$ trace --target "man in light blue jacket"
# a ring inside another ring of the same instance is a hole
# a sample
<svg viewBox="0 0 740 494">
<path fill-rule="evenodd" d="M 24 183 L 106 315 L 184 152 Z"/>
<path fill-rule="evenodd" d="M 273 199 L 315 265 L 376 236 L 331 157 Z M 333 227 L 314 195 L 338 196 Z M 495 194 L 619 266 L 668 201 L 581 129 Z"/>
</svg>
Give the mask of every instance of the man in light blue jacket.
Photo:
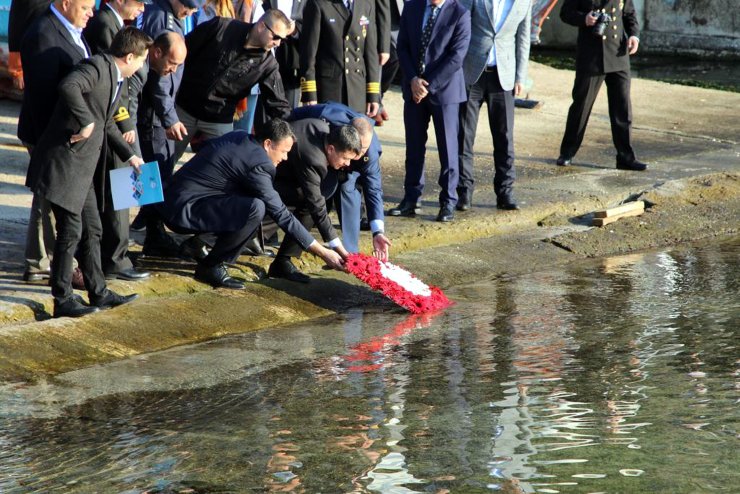
<svg viewBox="0 0 740 494">
<path fill-rule="evenodd" d="M 514 97 L 521 94 L 526 76 L 530 44 L 531 16 L 531 0 L 460 0 L 471 12 L 471 39 L 469 49 L 463 65 L 468 97 L 468 101 L 460 106 L 459 161 L 458 210 L 463 211 L 471 209 L 474 184 L 473 173 L 473 150 L 480 109 L 484 100 L 488 108 L 488 117 L 494 145 L 494 188 L 497 198 L 497 208 L 505 210 L 519 210 L 513 196 L 513 183 L 515 178 L 513 130 L 514 120 Z"/>
</svg>

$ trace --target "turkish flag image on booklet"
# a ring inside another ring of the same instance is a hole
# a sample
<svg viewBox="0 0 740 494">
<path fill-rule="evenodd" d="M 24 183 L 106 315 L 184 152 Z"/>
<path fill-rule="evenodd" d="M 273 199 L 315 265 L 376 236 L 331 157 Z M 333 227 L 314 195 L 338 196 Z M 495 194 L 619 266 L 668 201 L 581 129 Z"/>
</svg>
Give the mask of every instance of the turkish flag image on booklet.
<svg viewBox="0 0 740 494">
<path fill-rule="evenodd" d="M 359 253 L 348 256 L 345 264 L 348 271 L 366 284 L 372 289 L 380 292 L 397 304 L 413 313 L 418 314 L 449 307 L 452 303 L 438 287 L 427 285 L 406 270 L 388 262 L 382 262 L 374 257 Z"/>
<path fill-rule="evenodd" d="M 111 191 L 114 209 L 118 210 L 155 203 L 163 202 L 163 191 L 162 184 L 157 161 L 141 165 L 139 174 L 133 167 L 125 167 L 109 171 Z"/>
</svg>

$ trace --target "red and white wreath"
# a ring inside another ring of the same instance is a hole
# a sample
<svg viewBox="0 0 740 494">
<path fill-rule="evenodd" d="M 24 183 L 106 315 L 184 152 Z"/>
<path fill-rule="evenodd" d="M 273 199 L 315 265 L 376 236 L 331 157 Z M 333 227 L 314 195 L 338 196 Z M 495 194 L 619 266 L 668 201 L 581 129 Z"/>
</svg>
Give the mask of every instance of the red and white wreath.
<svg viewBox="0 0 740 494">
<path fill-rule="evenodd" d="M 438 287 L 427 285 L 406 270 L 389 262 L 382 262 L 374 257 L 359 253 L 350 255 L 347 259 L 346 264 L 347 270 L 374 290 L 378 291 L 399 305 L 416 314 L 440 309 L 450 306 L 452 303 Z"/>
</svg>

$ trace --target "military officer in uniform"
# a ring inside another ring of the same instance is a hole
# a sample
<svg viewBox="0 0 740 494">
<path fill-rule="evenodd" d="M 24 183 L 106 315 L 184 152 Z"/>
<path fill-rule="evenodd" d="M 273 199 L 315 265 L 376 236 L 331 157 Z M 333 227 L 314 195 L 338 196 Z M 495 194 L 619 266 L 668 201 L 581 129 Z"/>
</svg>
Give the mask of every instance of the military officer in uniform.
<svg viewBox="0 0 740 494">
<path fill-rule="evenodd" d="M 609 112 L 613 141 L 617 151 L 616 165 L 618 169 L 642 171 L 648 167 L 636 159 L 631 140 L 630 64 L 629 57 L 637 52 L 639 44 L 639 26 L 632 0 L 565 0 L 560 15 L 564 22 L 579 27 L 577 43 L 576 74 L 573 90 L 573 102 L 569 110 L 565 132 L 561 145 L 557 165 L 562 166 L 570 165 L 583 140 L 586 127 L 592 107 L 602 83 L 606 81 Z"/>
<path fill-rule="evenodd" d="M 357 111 L 372 117 L 377 113 L 380 99 L 380 68 L 378 52 L 377 32 L 374 0 L 308 0 L 304 10 L 300 50 L 302 103 L 313 104 L 331 101 L 340 102 Z"/>
</svg>

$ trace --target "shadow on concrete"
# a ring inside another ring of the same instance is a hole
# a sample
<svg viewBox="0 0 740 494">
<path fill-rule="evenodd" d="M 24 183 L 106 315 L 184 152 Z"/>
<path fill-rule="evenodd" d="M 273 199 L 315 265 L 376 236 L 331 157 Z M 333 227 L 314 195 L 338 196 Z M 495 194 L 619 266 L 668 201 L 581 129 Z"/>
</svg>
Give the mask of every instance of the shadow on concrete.
<svg viewBox="0 0 740 494">
<path fill-rule="evenodd" d="M 6 302 L 13 305 L 22 305 L 31 309 L 34 315 L 35 321 L 43 321 L 51 318 L 51 314 L 46 311 L 44 305 L 36 301 L 19 297 L 11 296 L 0 296 L 0 301 Z"/>
</svg>

